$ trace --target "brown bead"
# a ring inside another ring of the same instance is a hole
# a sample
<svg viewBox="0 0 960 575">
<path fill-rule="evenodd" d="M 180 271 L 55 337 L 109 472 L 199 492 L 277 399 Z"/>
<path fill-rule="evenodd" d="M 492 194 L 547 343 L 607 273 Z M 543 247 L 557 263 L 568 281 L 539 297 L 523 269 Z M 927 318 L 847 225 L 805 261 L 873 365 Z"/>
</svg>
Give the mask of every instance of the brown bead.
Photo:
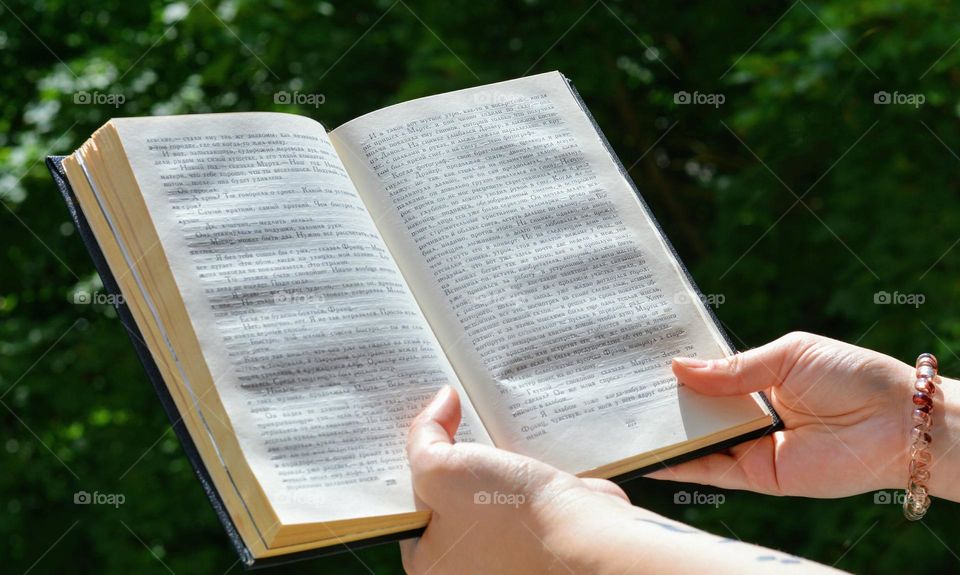
<svg viewBox="0 0 960 575">
<path fill-rule="evenodd" d="M 927 364 L 925 364 L 918 367 L 916 371 L 918 377 L 923 378 L 933 378 L 936 376 L 936 372 L 935 368 Z"/>
<path fill-rule="evenodd" d="M 918 378 L 915 383 L 915 388 L 917 391 L 925 393 L 931 396 L 935 395 L 936 389 L 932 381 L 928 378 Z"/>
<path fill-rule="evenodd" d="M 914 440 L 919 440 L 929 445 L 932 441 L 931 435 L 924 430 L 914 428 L 912 431 L 912 436 Z"/>
<path fill-rule="evenodd" d="M 927 463 L 921 461 L 915 460 L 911 460 L 909 467 L 909 473 L 911 477 L 923 471 L 928 471 L 927 467 Z"/>
<path fill-rule="evenodd" d="M 929 465 L 932 461 L 932 456 L 929 451 L 925 446 L 921 447 L 915 446 L 911 446 L 911 458 L 915 459 L 918 463 L 924 465 L 924 466 Z"/>
<path fill-rule="evenodd" d="M 936 358 L 933 354 L 927 353 L 923 353 L 918 356 L 917 360 L 917 364 L 918 368 L 921 364 L 928 364 L 935 368 L 938 368 L 938 363 Z"/>
<path fill-rule="evenodd" d="M 927 394 L 923 392 L 918 392 L 913 395 L 913 403 L 918 406 L 921 410 L 924 406 L 928 408 L 926 411 L 929 412 L 929 408 L 932 408 L 932 398 Z"/>
</svg>

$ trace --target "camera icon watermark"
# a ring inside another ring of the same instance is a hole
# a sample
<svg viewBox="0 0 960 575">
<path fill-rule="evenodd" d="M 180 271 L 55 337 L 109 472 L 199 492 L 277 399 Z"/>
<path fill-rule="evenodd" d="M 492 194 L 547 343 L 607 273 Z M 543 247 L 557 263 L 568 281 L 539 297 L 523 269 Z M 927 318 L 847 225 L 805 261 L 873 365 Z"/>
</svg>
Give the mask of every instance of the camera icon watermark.
<svg viewBox="0 0 960 575">
<path fill-rule="evenodd" d="M 81 490 L 74 493 L 73 502 L 77 505 L 109 505 L 117 508 L 125 503 L 125 495 L 118 493 L 100 493 L 99 491 L 89 492 Z"/>
<path fill-rule="evenodd" d="M 718 108 L 725 103 L 726 99 L 725 95 L 721 93 L 702 93 L 698 91 L 691 92 L 682 91 L 674 92 L 674 104 L 679 105 L 709 105 Z"/>
<path fill-rule="evenodd" d="M 906 492 L 902 491 L 883 491 L 874 492 L 874 504 L 883 505 L 893 504 L 902 506 L 904 503 Z"/>
<path fill-rule="evenodd" d="M 285 91 L 279 91 L 274 93 L 274 104 L 283 105 L 293 105 L 312 106 L 316 108 L 325 103 L 326 99 L 325 95 L 321 93 L 307 93 L 296 91 L 291 92 Z"/>
<path fill-rule="evenodd" d="M 478 491 L 474 493 L 474 504 L 481 505 L 507 505 L 517 508 L 525 503 L 527 497 L 521 493 L 514 494 L 512 493 L 502 493 L 498 491 L 491 492 L 485 491 Z"/>
<path fill-rule="evenodd" d="M 910 305 L 917 309 L 925 303 L 925 295 L 921 293 L 902 293 L 897 291 L 889 292 L 882 290 L 874 293 L 873 300 L 874 304 L 879 305 Z"/>
<path fill-rule="evenodd" d="M 879 91 L 874 94 L 874 104 L 881 105 L 906 105 L 918 108 L 925 103 L 926 99 L 924 94 L 920 93 L 903 93 L 896 91 L 893 92 Z"/>
<path fill-rule="evenodd" d="M 74 104 L 83 105 L 109 105 L 118 108 L 124 104 L 126 100 L 125 95 L 121 93 L 104 92 L 94 91 L 90 92 L 81 90 L 74 93 L 73 98 Z"/>
<path fill-rule="evenodd" d="M 710 505 L 717 508 L 725 503 L 725 495 L 721 493 L 702 493 L 697 491 L 691 492 L 682 490 L 674 493 L 674 504 L 681 505 Z"/>
</svg>

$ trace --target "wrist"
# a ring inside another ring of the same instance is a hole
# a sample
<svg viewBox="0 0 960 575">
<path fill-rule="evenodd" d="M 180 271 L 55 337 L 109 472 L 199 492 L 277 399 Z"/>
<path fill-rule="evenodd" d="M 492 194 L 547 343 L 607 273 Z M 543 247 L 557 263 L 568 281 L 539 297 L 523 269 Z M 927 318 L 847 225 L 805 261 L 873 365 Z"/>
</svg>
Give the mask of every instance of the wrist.
<svg viewBox="0 0 960 575">
<path fill-rule="evenodd" d="M 941 377 L 934 399 L 934 406 L 931 412 L 933 423 L 930 431 L 932 439 L 929 449 L 931 454 L 930 479 L 928 483 L 930 494 L 936 497 L 960 502 L 960 488 L 955 479 L 960 472 L 960 449 L 955 448 L 960 441 L 960 381 Z M 908 446 L 907 456 L 909 462 L 910 453 Z"/>
<path fill-rule="evenodd" d="M 960 430 L 960 381 L 940 376 L 933 400 L 933 407 L 931 411 L 932 425 L 930 431 L 932 440 L 928 448 L 931 458 L 928 486 L 930 495 L 939 498 L 960 501 L 960 487 L 954 479 L 960 472 Z M 904 490 L 910 478 L 909 468 L 912 457 L 911 453 L 914 406 L 910 400 L 914 392 L 915 368 L 907 366 L 909 373 L 904 375 L 893 402 L 900 423 L 899 427 L 898 456 L 894 459 L 896 465 L 892 472 L 892 488 Z"/>
<path fill-rule="evenodd" d="M 576 488 L 553 494 L 530 518 L 532 530 L 536 532 L 544 547 L 555 561 L 563 566 L 559 571 L 571 571 L 575 573 L 620 573 L 625 570 L 619 564 L 620 559 L 631 556 L 638 550 L 634 539 L 633 550 L 619 549 L 617 534 L 622 536 L 629 532 L 636 517 L 650 512 L 633 506 L 620 499 L 584 488 Z"/>
</svg>

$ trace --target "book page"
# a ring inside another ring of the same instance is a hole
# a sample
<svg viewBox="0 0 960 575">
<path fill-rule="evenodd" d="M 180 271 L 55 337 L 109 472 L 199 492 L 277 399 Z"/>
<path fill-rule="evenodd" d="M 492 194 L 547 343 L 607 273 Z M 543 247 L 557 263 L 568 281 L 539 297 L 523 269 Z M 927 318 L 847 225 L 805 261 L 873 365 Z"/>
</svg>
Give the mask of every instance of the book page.
<svg viewBox="0 0 960 575">
<path fill-rule="evenodd" d="M 579 473 L 645 452 L 701 437 L 765 416 L 753 397 L 706 398 L 679 386 L 669 367 L 672 356 L 720 357 L 730 352 L 689 282 L 561 74 L 551 73 L 412 101 L 374 112 L 335 129 L 330 137 L 359 189 L 496 444 Z"/>
<path fill-rule="evenodd" d="M 207 365 L 243 453 L 283 525 L 412 512 L 415 508 L 404 446 L 410 421 L 443 384 L 463 390 L 320 123 L 287 114 L 219 114 L 114 120 L 199 341 Z M 460 440 L 490 442 L 471 406 L 465 401 Z"/>
</svg>

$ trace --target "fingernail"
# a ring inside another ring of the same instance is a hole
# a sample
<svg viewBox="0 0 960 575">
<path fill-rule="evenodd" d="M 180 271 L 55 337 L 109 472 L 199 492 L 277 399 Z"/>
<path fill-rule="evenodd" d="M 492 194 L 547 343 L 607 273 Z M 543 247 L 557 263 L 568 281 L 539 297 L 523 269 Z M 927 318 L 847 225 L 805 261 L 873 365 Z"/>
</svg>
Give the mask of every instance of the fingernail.
<svg viewBox="0 0 960 575">
<path fill-rule="evenodd" d="M 678 357 L 673 359 L 673 361 L 682 367 L 686 368 L 695 369 L 700 369 L 705 368 L 709 366 L 709 362 L 701 359 L 684 357 Z"/>
</svg>

